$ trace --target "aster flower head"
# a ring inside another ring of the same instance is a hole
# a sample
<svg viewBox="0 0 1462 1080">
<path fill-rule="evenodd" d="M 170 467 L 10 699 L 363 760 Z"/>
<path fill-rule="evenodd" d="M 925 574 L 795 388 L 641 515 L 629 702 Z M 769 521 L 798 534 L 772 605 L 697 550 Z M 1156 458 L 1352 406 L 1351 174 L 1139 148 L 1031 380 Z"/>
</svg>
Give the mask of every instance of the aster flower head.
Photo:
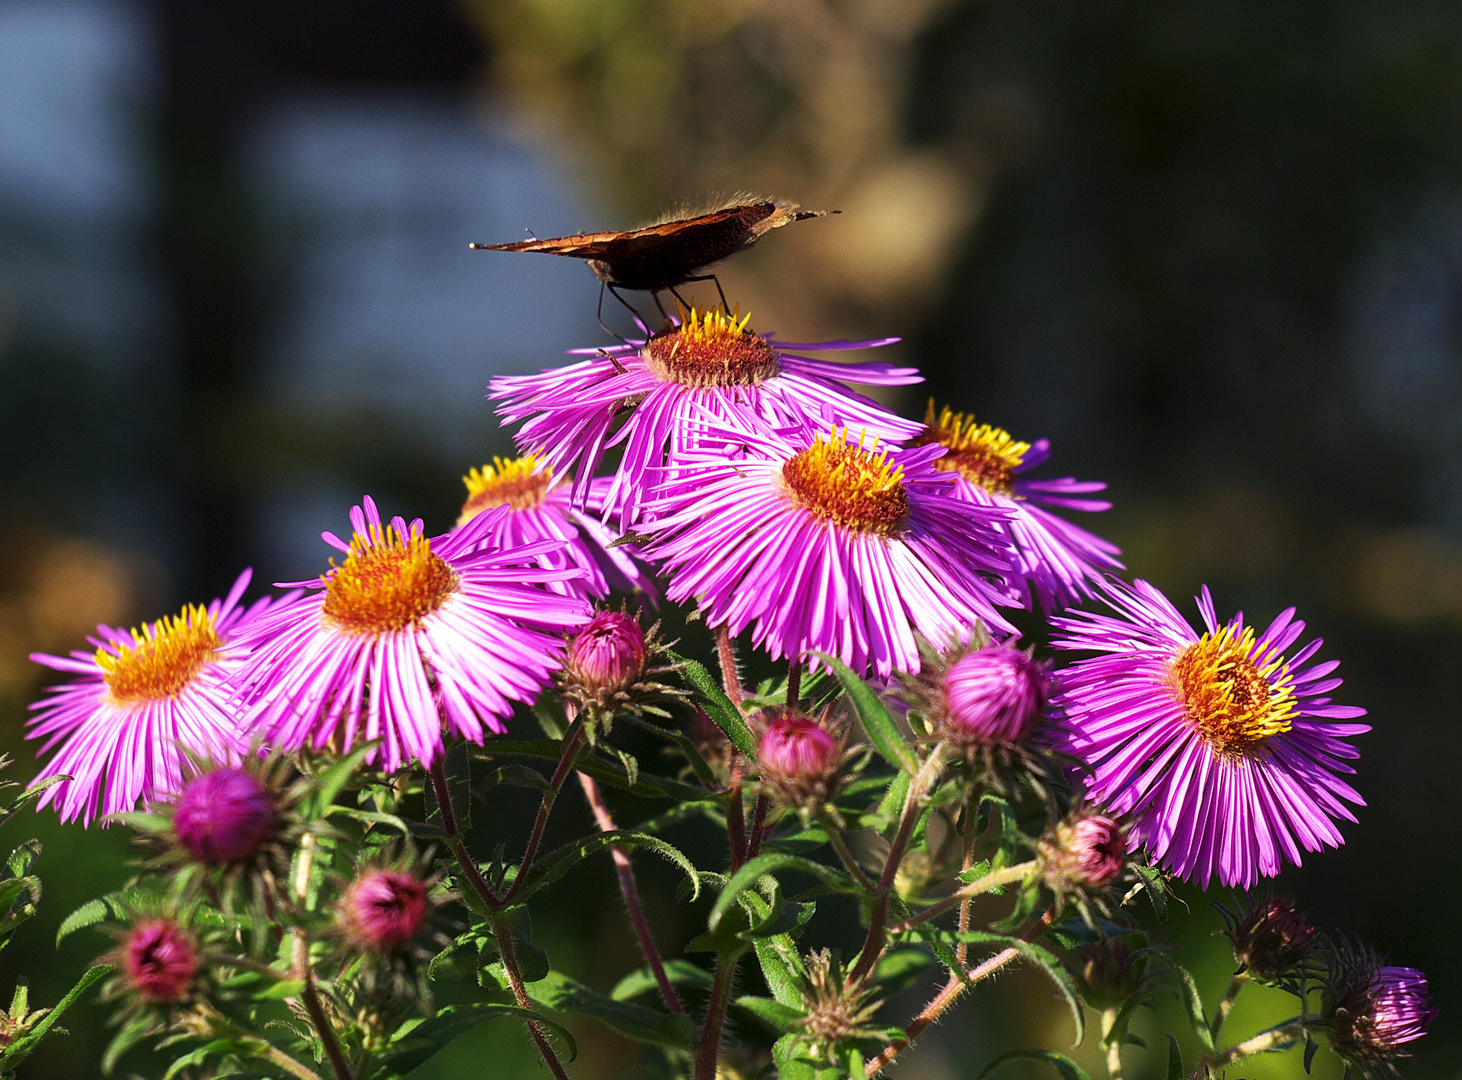
<svg viewBox="0 0 1462 1080">
<path fill-rule="evenodd" d="M 272 794 L 253 773 L 241 768 L 226 766 L 197 775 L 185 784 L 175 806 L 173 825 L 178 844 L 194 858 L 206 864 L 223 864 L 241 861 L 252 857 L 275 824 L 276 811 Z"/>
<path fill-rule="evenodd" d="M 364 871 L 348 886 L 339 903 L 338 914 L 344 934 L 359 948 L 388 953 L 407 944 L 415 938 L 430 911 L 428 884 L 413 873 L 402 870 L 377 868 Z"/>
<path fill-rule="evenodd" d="M 189 754 L 219 761 L 236 761 L 246 747 L 231 681 L 241 662 L 240 636 L 268 608 L 265 600 L 246 608 L 239 603 L 252 575 L 245 570 L 226 597 L 206 606 L 190 605 L 177 614 L 129 631 L 99 625 L 92 652 L 74 651 L 68 658 L 34 653 L 31 660 L 78 677 L 50 689 L 48 697 L 30 706 L 35 712 L 27 737 L 45 739 L 39 754 L 55 752 L 36 778 L 38 783 L 57 776 L 70 776 L 46 790 L 37 805 L 54 804 L 63 822 L 80 818 L 85 826 L 98 816 L 118 814 L 177 792 L 190 768 Z"/>
<path fill-rule="evenodd" d="M 920 426 L 893 415 L 873 401 L 846 389 L 844 382 L 891 386 L 921 381 L 916 371 L 877 361 L 845 365 L 799 355 L 806 352 L 858 349 L 888 344 L 898 339 L 789 345 L 749 331 L 747 317 L 693 309 L 659 335 L 607 349 L 581 350 L 592 358 L 538 375 L 498 377 L 491 382 L 489 397 L 497 401 L 505 424 L 526 420 L 516 439 L 522 450 L 543 455 L 553 469 L 566 472 L 577 464 L 576 499 L 588 499 L 590 480 L 609 447 L 623 445 L 623 456 L 603 495 L 603 512 L 618 515 L 622 528 L 640 521 L 646 496 L 662 466 L 677 464 L 708 423 L 755 432 L 804 423 L 835 422 L 886 440 L 900 441 L 918 434 Z"/>
<path fill-rule="evenodd" d="M 1241 900 L 1237 912 L 1219 908 L 1226 924 L 1225 934 L 1230 938 L 1236 962 L 1251 977 L 1265 984 L 1297 988 L 1306 980 L 1316 977 L 1321 970 L 1321 953 L 1325 942 L 1321 935 L 1296 909 L 1292 901 L 1282 895 L 1264 895 L 1254 900 Z"/>
<path fill-rule="evenodd" d="M 351 511 L 353 535 L 349 543 L 327 532 L 323 538 L 346 557 L 317 580 L 297 583 L 307 589 L 252 623 L 246 640 L 252 651 L 239 677 L 251 726 L 271 745 L 290 752 L 308 746 L 346 752 L 358 740 L 382 740 L 366 758 L 393 772 L 414 759 L 429 767 L 442 751 L 447 733 L 481 744 L 486 731 L 501 732 L 515 701 L 531 702 L 552 678 L 564 647 L 561 634 L 586 622 L 591 612 L 582 599 L 551 592 L 543 586 L 580 576 L 579 569 L 544 570 L 536 565 L 538 556 L 563 545 L 551 540 L 503 550 L 482 546 L 508 508 L 489 510 L 442 537 L 426 538 L 421 521 L 383 520 L 370 497 Z"/>
<path fill-rule="evenodd" d="M 834 798 L 838 789 L 841 769 L 846 756 L 842 738 L 823 723 L 792 709 L 776 707 L 765 711 L 754 720 L 760 734 L 757 758 L 762 784 L 778 805 L 798 809 L 813 810 Z"/>
<path fill-rule="evenodd" d="M 1056 648 L 1097 652 L 1062 671 L 1055 705 L 1062 715 L 1054 746 L 1087 764 L 1087 797 L 1119 815 L 1132 815 L 1132 843 L 1145 845 L 1153 861 L 1204 887 L 1216 876 L 1226 885 L 1247 888 L 1309 852 L 1343 843 L 1336 820 L 1355 820 L 1345 803 L 1364 804 L 1344 778 L 1358 752 L 1346 739 L 1370 729 L 1365 725 L 1339 722 L 1364 716 L 1364 709 L 1334 704 L 1329 695 L 1342 681 L 1331 677 L 1339 662 L 1311 663 L 1321 643 L 1318 639 L 1294 649 L 1304 627 L 1289 608 L 1258 635 L 1237 615 L 1221 625 L 1206 586 L 1197 601 L 1205 628 L 1200 636 L 1160 592 L 1142 580 L 1130 586 L 1112 580 L 1100 589 L 1115 616 L 1081 612 L 1054 619 Z"/>
<path fill-rule="evenodd" d="M 1020 476 L 1050 458 L 1050 443 L 1043 439 L 1032 444 L 1015 440 L 1009 433 L 946 407 L 938 412 L 930 400 L 923 430 L 913 445 L 942 445 L 947 451 L 935 467 L 955 475 L 958 496 L 978 504 L 1005 507 L 1013 513 L 1002 526 L 1014 550 L 1014 595 L 1029 608 L 1033 602 L 1049 613 L 1091 596 L 1092 584 L 1122 565 L 1116 558 L 1120 550 L 1107 541 L 1065 520 L 1052 510 L 1101 511 L 1111 508 L 1110 502 L 1085 497 L 1106 489 L 1106 483 L 1068 478 L 1035 480 Z"/>
<path fill-rule="evenodd" d="M 660 640 L 658 622 L 645 631 L 638 615 L 626 610 L 601 610 L 569 640 L 564 665 L 556 680 L 565 698 L 572 702 L 585 721 L 585 731 L 592 744 L 609 731 L 616 714 L 669 716 L 661 706 L 666 701 L 684 698 L 687 692 L 660 680 L 681 666 L 659 662 L 670 646 Z"/>
<path fill-rule="evenodd" d="M 1384 965 L 1370 950 L 1342 942 L 1332 986 L 1326 996 L 1331 1046 L 1346 1062 L 1358 1066 L 1364 1075 L 1398 1077 L 1394 1060 L 1408 1055 L 1406 1045 L 1425 1035 L 1439 1013 L 1432 1002 L 1425 973 L 1415 968 Z"/>
<path fill-rule="evenodd" d="M 703 442 L 683 455 L 646 507 L 653 519 L 645 551 L 671 577 L 666 596 L 676 602 L 695 599 L 710 626 L 725 626 L 733 637 L 751 626 L 754 644 L 776 658 L 818 650 L 835 656 L 858 672 L 917 671 L 921 662 L 916 633 L 935 640 L 969 640 L 980 626 L 1013 633 L 994 605 L 1005 601 L 998 577 L 1008 571 L 1005 545 L 996 528 L 1007 512 L 957 500 L 932 463 L 939 448 L 908 450 L 880 447 L 876 440 L 835 426 L 830 431 L 807 427 L 757 435 L 725 429 L 708 432 Z"/>
<path fill-rule="evenodd" d="M 130 989 L 147 1003 L 175 1003 L 186 999 L 190 995 L 201 964 L 198 947 L 194 937 L 171 918 L 156 918 L 139 923 L 123 939 L 117 953 L 123 976 Z"/>
<path fill-rule="evenodd" d="M 472 469 L 464 479 L 468 494 L 457 523 L 462 528 L 489 509 L 505 506 L 508 510 L 493 517 L 490 528 L 480 534 L 479 545 L 500 551 L 550 541 L 556 544 L 543 550 L 534 560 L 539 567 L 552 570 L 576 568 L 583 573 L 578 577 L 546 582 L 546 587 L 561 594 L 589 598 L 604 598 L 612 592 L 639 593 L 652 598 L 659 595 L 651 579 L 625 546 L 614 547 L 615 536 L 598 520 L 573 503 L 567 476 L 559 476 L 539 457 L 530 455 L 512 459 L 495 458 L 491 465 Z M 602 496 L 604 484 L 596 482 L 590 489 L 590 504 L 597 489 Z"/>
</svg>

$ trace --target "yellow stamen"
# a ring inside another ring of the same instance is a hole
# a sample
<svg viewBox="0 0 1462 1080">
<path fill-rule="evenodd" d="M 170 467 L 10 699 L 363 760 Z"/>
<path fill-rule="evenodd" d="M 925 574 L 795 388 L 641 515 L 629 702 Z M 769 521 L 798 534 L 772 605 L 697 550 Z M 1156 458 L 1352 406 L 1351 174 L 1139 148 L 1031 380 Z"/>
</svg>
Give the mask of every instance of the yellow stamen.
<svg viewBox="0 0 1462 1080">
<path fill-rule="evenodd" d="M 645 346 L 644 357 L 647 367 L 660 378 L 696 387 L 755 385 L 780 372 L 780 361 L 766 339 L 747 330 L 751 315 L 739 317 L 739 307 L 728 317 L 719 308 L 701 311 L 693 307 L 688 312 L 682 309 L 681 325 L 653 337 Z"/>
<path fill-rule="evenodd" d="M 103 672 L 110 697 L 119 704 L 162 699 L 180 694 L 221 643 L 212 617 L 204 607 L 194 605 L 184 608 L 179 615 L 166 617 L 132 632 L 133 643 L 114 654 L 106 650 L 98 650 L 94 658 Z"/>
<path fill-rule="evenodd" d="M 936 415 L 935 404 L 931 398 L 925 416 L 926 431 L 914 440 L 914 445 L 926 445 L 935 441 L 947 448 L 946 454 L 934 463 L 939 470 L 957 472 L 969 481 L 997 494 L 1009 495 L 1013 492 L 1015 472 L 1030 449 L 1030 444 L 1016 440 L 1005 430 L 986 424 L 976 424 L 972 416 L 944 408 Z"/>
<path fill-rule="evenodd" d="M 403 629 L 438 609 L 457 588 L 457 575 L 443 559 L 431 552 L 429 540 L 417 528 L 405 537 L 392 525 L 372 525 L 368 536 L 354 534 L 345 562 L 321 577 L 327 587 L 322 611 L 327 621 L 342 631 L 358 634 L 377 634 Z"/>
<path fill-rule="evenodd" d="M 528 509 L 541 504 L 554 478 L 549 467 L 539 468 L 540 457 L 535 454 L 520 458 L 508 459 L 494 456 L 492 465 L 472 469 L 463 479 L 469 493 L 456 523 L 461 526 L 487 509 L 505 504 L 516 510 Z"/>
<path fill-rule="evenodd" d="M 797 503 L 816 514 L 851 529 L 892 535 L 901 529 L 910 509 L 902 479 L 902 468 L 891 463 L 886 452 L 877 451 L 877 439 L 869 449 L 862 446 L 862 435 L 857 446 L 846 443 L 846 429 L 834 426 L 831 437 L 818 433 L 812 446 L 786 461 L 782 470 L 784 482 Z"/>
<path fill-rule="evenodd" d="M 1256 641 L 1253 630 L 1247 627 L 1237 634 L 1225 625 L 1184 649 L 1171 663 L 1171 677 L 1178 697 L 1195 727 L 1219 754 L 1243 755 L 1271 736 L 1289 731 L 1298 709 L 1288 669 L 1282 656 L 1265 659 L 1270 650 L 1267 641 Z"/>
</svg>

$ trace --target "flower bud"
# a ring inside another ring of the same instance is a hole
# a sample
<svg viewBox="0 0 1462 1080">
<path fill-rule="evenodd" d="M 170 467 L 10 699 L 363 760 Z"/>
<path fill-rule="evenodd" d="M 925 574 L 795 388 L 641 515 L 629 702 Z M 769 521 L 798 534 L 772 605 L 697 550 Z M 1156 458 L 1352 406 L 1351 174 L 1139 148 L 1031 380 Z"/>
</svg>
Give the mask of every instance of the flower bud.
<svg viewBox="0 0 1462 1080">
<path fill-rule="evenodd" d="M 943 683 L 943 707 L 939 720 L 940 734 L 959 744 L 1018 744 L 1027 738 L 1038 724 L 1046 705 L 1049 679 L 1047 666 L 1023 651 L 1002 646 L 988 646 L 958 658 L 945 673 Z"/>
<path fill-rule="evenodd" d="M 391 951 L 409 942 L 420 929 L 428 910 L 426 883 L 411 874 L 393 870 L 374 870 L 361 875 L 347 889 L 340 903 L 339 915 L 347 936 L 360 947 L 382 951 Z"/>
<path fill-rule="evenodd" d="M 1241 918 L 1230 918 L 1231 926 L 1229 933 L 1236 961 L 1254 978 L 1265 983 L 1283 983 L 1292 974 L 1297 973 L 1314 951 L 1319 942 L 1318 932 L 1298 914 L 1291 901 L 1283 897 L 1269 897 L 1262 900 Z"/>
<path fill-rule="evenodd" d="M 842 755 L 838 740 L 814 720 L 793 711 L 768 712 L 758 751 L 758 759 L 763 783 L 777 800 L 785 805 L 808 809 L 827 801 L 835 791 Z"/>
<path fill-rule="evenodd" d="M 1062 823 L 1040 840 L 1039 848 L 1040 861 L 1047 884 L 1058 894 L 1068 893 L 1074 888 L 1093 890 L 1104 888 L 1121 877 L 1126 861 L 1127 845 L 1124 831 L 1114 820 L 1101 814 L 1083 813 L 1071 820 Z"/>
<path fill-rule="evenodd" d="M 1379 966 L 1356 973 L 1337 994 L 1332 1041 L 1333 1049 L 1348 1061 L 1365 1064 L 1375 1064 L 1404 1055 L 1403 1045 L 1423 1036 L 1438 1014 L 1430 999 L 1426 976 L 1419 970 L 1407 967 Z"/>
<path fill-rule="evenodd" d="M 572 640 L 568 648 L 567 667 L 577 682 L 589 691 L 613 692 L 627 687 L 644 673 L 647 654 L 645 635 L 636 616 L 626 612 L 604 611 L 594 616 Z"/>
<path fill-rule="evenodd" d="M 252 856 L 274 824 L 275 812 L 272 796 L 255 776 L 239 768 L 225 767 L 199 775 L 188 781 L 178 799 L 174 819 L 174 830 L 179 845 L 201 863 L 217 864 L 241 861 Z"/>
<path fill-rule="evenodd" d="M 120 950 L 121 963 L 126 981 L 137 995 L 149 1002 L 175 1002 L 186 998 L 201 965 L 194 938 L 170 919 L 156 919 L 139 924 L 125 937 Z"/>
</svg>

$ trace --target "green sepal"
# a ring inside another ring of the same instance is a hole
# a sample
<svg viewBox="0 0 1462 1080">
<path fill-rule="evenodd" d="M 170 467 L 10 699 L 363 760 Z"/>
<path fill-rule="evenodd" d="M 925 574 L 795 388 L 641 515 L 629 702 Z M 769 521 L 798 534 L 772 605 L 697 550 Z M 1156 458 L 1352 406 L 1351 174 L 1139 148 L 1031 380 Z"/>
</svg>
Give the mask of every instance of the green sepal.
<svg viewBox="0 0 1462 1080">
<path fill-rule="evenodd" d="M 1185 1072 L 1180 1048 L 1177 1039 L 1169 1033 L 1167 1037 L 1169 1043 L 1166 1073 L 1166 1080 L 1185 1080 Z"/>
</svg>

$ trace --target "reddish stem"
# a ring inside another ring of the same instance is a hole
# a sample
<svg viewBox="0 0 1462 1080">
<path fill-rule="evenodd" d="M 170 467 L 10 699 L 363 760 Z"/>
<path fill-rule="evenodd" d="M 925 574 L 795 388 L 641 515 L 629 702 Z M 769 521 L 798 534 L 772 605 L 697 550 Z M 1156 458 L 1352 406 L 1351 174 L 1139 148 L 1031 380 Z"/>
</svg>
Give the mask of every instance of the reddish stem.
<svg viewBox="0 0 1462 1080">
<path fill-rule="evenodd" d="M 697 1055 L 694 1080 L 716 1080 L 718 1069 L 719 1045 L 725 1018 L 729 1005 L 736 964 L 736 959 L 722 953 L 718 958 L 710 1001 Z"/>
<path fill-rule="evenodd" d="M 611 851 L 624 901 L 641 948 L 667 1006 L 673 1013 L 684 1014 L 684 1009 L 669 980 L 645 918 L 629 856 L 618 847 L 612 847 Z M 588 803 L 602 832 L 613 832 L 616 828 L 596 780 L 580 771 L 577 776 Z"/>
</svg>

